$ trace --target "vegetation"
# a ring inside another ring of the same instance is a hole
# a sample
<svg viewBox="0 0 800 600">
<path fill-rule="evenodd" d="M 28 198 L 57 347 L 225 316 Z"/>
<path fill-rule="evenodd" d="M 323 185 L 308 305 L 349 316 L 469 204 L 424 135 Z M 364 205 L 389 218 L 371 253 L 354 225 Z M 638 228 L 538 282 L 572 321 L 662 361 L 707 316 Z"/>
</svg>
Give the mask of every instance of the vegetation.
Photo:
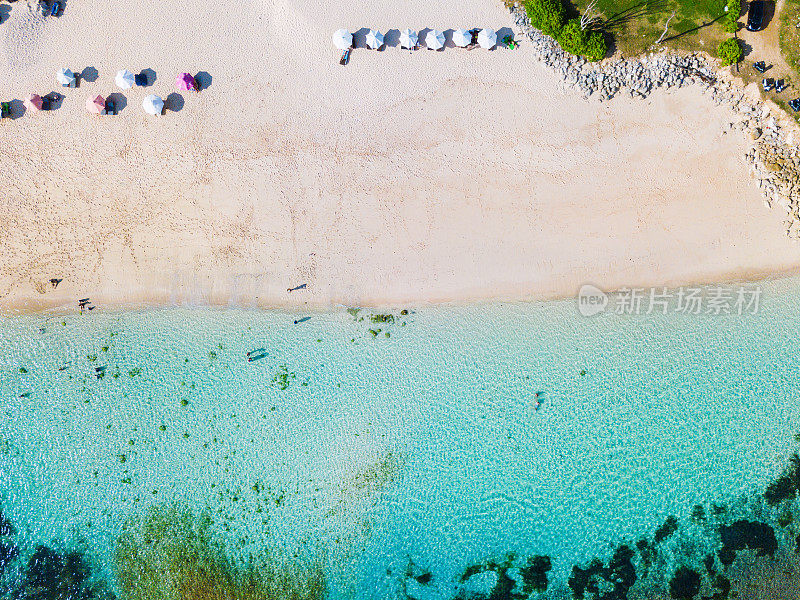
<svg viewBox="0 0 800 600">
<path fill-rule="evenodd" d="M 548 588 L 548 573 L 552 567 L 550 558 L 546 556 L 535 556 L 529 557 L 524 565 L 516 567 L 522 577 L 522 589 L 519 589 L 515 581 L 508 574 L 509 570 L 515 568 L 516 556 L 512 553 L 508 553 L 502 562 L 491 561 L 481 564 L 468 566 L 460 578 L 462 584 L 473 576 L 487 572 L 494 572 L 497 576 L 497 580 L 488 596 L 488 600 L 527 600 L 533 592 L 542 593 Z M 475 599 L 484 597 L 471 595 L 470 597 Z"/>
<path fill-rule="evenodd" d="M 729 38 L 719 43 L 717 47 L 717 53 L 722 63 L 722 66 L 727 66 L 738 62 L 742 59 L 743 53 L 739 40 L 736 38 Z"/>
<path fill-rule="evenodd" d="M 579 17 L 567 19 L 567 11 L 561 0 L 526 0 L 523 4 L 533 26 L 556 40 L 564 51 L 576 55 L 584 56 L 587 60 L 598 61 L 605 57 L 608 50 L 608 45 L 602 32 L 591 29 L 588 25 L 583 28 Z"/>
<path fill-rule="evenodd" d="M 800 0 L 785 0 L 782 8 L 780 12 L 779 35 L 779 42 L 781 53 L 791 68 L 800 73 L 800 29 L 796 26 L 800 20 Z"/>
<path fill-rule="evenodd" d="M 677 600 L 691 600 L 699 593 L 701 585 L 701 579 L 699 574 L 695 570 L 682 566 L 677 569 L 669 584 L 670 593 L 671 597 Z"/>
<path fill-rule="evenodd" d="M 789 464 L 784 470 L 781 475 L 769 484 L 764 494 L 766 502 L 771 506 L 776 506 L 785 500 L 794 499 L 800 487 L 800 456 L 796 453 L 789 458 Z"/>
<path fill-rule="evenodd" d="M 633 562 L 634 552 L 628 545 L 623 544 L 616 549 L 607 566 L 598 558 L 593 559 L 585 569 L 575 565 L 568 580 L 568 584 L 576 599 L 581 600 L 588 597 L 600 600 L 626 600 L 629 591 L 637 580 L 636 568 Z"/>
<path fill-rule="evenodd" d="M 298 559 L 290 562 L 273 557 L 245 568 L 235 567 L 225 554 L 224 549 L 213 542 L 211 531 L 212 521 L 208 515 L 196 516 L 187 507 L 177 504 L 155 505 L 144 515 L 129 519 L 123 526 L 123 531 L 116 541 L 114 555 L 114 566 L 125 600 L 320 600 L 324 597 L 326 588 L 324 575 L 320 561 L 310 561 L 307 565 Z"/>
<path fill-rule="evenodd" d="M 589 31 L 582 28 L 579 18 L 573 18 L 568 21 L 562 29 L 557 39 L 563 50 L 572 54 L 586 57 L 589 61 L 597 61 L 603 59 L 607 53 L 608 47 L 602 33 L 598 31 Z"/>
<path fill-rule="evenodd" d="M 674 534 L 678 528 L 678 519 L 674 516 L 669 516 L 661 526 L 654 533 L 653 543 L 657 544 Z"/>
<path fill-rule="evenodd" d="M 724 21 L 726 0 L 574 0 L 574 10 L 567 6 L 568 17 L 585 14 L 591 5 L 593 14 L 598 13 L 603 17 L 596 25 L 596 29 L 601 30 L 606 34 L 606 39 L 613 42 L 614 49 L 624 56 L 640 54 L 649 50 L 665 47 L 688 51 L 711 50 L 727 36 L 720 21 Z M 662 44 L 655 45 L 660 39 Z"/>
<path fill-rule="evenodd" d="M 736 552 L 747 548 L 756 550 L 757 556 L 773 556 L 777 548 L 777 540 L 773 528 L 767 524 L 753 521 L 739 520 L 728 526 L 720 526 L 719 531 L 723 547 L 717 552 L 721 563 L 726 566 L 731 565 L 735 559 Z"/>
<path fill-rule="evenodd" d="M 528 558 L 526 565 L 519 570 L 523 580 L 523 587 L 522 594 L 527 598 L 532 592 L 541 593 L 546 591 L 549 582 L 547 573 L 552 569 L 551 559 L 547 556 L 541 556 L 537 555 Z"/>
<path fill-rule="evenodd" d="M 726 11 L 724 16 L 721 20 L 722 29 L 729 33 L 735 33 L 738 29 L 738 20 L 741 15 L 741 0 L 728 0 L 726 4 Z"/>
<path fill-rule="evenodd" d="M 557 39 L 566 20 L 566 10 L 561 0 L 529 0 L 524 3 L 524 7 L 533 27 L 540 30 L 545 34 Z"/>
</svg>

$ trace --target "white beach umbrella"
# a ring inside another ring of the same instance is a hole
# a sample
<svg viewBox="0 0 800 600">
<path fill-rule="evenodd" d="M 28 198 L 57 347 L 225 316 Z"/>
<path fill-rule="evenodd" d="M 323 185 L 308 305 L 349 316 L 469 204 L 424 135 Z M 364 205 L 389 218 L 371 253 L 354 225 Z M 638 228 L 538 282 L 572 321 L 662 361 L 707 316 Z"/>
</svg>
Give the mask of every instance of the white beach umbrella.
<svg viewBox="0 0 800 600">
<path fill-rule="evenodd" d="M 126 69 L 118 71 L 115 78 L 115 82 L 118 87 L 122 89 L 129 89 L 133 87 L 135 83 L 135 78 L 134 74 Z"/>
<path fill-rule="evenodd" d="M 333 34 L 333 42 L 336 47 L 341 50 L 345 50 L 351 47 L 353 43 L 353 39 L 352 35 L 348 30 L 344 29 L 340 29 Z"/>
<path fill-rule="evenodd" d="M 402 48 L 410 49 L 415 48 L 418 44 L 418 34 L 413 30 L 407 28 L 401 32 L 400 39 L 399 39 L 401 47 Z"/>
<path fill-rule="evenodd" d="M 468 46 L 471 42 L 472 37 L 470 32 L 462 28 L 458 28 L 453 33 L 453 41 L 456 46 L 460 47 L 464 47 Z"/>
<path fill-rule="evenodd" d="M 366 37 L 366 43 L 369 48 L 377 50 L 384 44 L 384 35 L 378 30 L 374 30 L 370 29 Z"/>
<path fill-rule="evenodd" d="M 497 41 L 497 35 L 495 31 L 491 29 L 487 28 L 480 31 L 478 35 L 478 42 L 481 47 L 487 49 L 491 49 L 496 45 Z"/>
<path fill-rule="evenodd" d="M 145 112 L 151 115 L 159 115 L 162 113 L 164 106 L 164 101 L 159 96 L 155 95 L 149 95 L 144 98 L 142 106 Z"/>
<path fill-rule="evenodd" d="M 445 37 L 443 33 L 435 29 L 432 29 L 426 34 L 425 41 L 426 46 L 430 49 L 435 50 L 439 50 L 444 47 L 445 41 Z"/>
<path fill-rule="evenodd" d="M 56 74 L 56 78 L 59 83 L 64 86 L 68 86 L 75 82 L 76 78 L 74 74 L 71 70 L 66 68 L 61 68 Z"/>
</svg>

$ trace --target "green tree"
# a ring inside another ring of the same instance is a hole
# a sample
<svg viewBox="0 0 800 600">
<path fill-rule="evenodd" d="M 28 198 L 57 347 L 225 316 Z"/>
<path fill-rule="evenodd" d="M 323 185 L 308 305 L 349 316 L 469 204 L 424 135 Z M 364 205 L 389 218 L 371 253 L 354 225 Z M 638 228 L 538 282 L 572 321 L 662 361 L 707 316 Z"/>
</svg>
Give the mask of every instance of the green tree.
<svg viewBox="0 0 800 600">
<path fill-rule="evenodd" d="M 743 54 L 739 41 L 735 38 L 728 38 L 720 43 L 717 48 L 718 57 L 722 60 L 722 66 L 727 66 L 740 61 Z"/>
<path fill-rule="evenodd" d="M 570 20 L 566 23 L 557 39 L 563 50 L 572 54 L 584 56 L 591 61 L 595 61 L 603 59 L 607 51 L 607 45 L 601 32 L 597 31 L 588 31 L 581 28 L 579 18 L 575 18 Z"/>
<path fill-rule="evenodd" d="M 561 0 L 527 0 L 524 5 L 533 27 L 540 30 L 546 35 L 557 38 L 560 33 L 566 18 L 566 12 Z"/>
</svg>

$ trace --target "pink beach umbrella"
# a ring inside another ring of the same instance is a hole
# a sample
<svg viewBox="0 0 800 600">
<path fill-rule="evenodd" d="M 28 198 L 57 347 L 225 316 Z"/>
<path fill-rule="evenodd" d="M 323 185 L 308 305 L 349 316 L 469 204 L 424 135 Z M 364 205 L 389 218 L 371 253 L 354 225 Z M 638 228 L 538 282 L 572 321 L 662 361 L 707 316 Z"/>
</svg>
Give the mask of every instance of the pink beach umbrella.
<svg viewBox="0 0 800 600">
<path fill-rule="evenodd" d="M 99 95 L 93 98 L 91 97 L 87 99 L 86 104 L 86 108 L 89 113 L 96 114 L 101 114 L 105 108 L 105 99 Z"/>
<path fill-rule="evenodd" d="M 43 110 L 43 99 L 38 94 L 30 93 L 24 102 L 25 107 L 29 110 L 33 112 L 37 112 Z"/>
<path fill-rule="evenodd" d="M 191 74 L 187 73 L 182 73 L 177 76 L 176 82 L 176 86 L 178 90 L 184 91 L 197 90 L 197 85 L 195 79 Z"/>
</svg>

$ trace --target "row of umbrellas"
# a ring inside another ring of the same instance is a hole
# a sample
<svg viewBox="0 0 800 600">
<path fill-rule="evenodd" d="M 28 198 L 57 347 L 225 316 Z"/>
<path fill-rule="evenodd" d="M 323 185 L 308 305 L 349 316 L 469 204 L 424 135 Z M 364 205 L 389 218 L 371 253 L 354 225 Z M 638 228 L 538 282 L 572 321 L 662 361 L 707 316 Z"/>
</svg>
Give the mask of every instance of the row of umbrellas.
<svg viewBox="0 0 800 600">
<path fill-rule="evenodd" d="M 424 39 L 427 49 L 440 50 L 445 46 L 445 34 L 437 29 L 430 29 Z M 340 29 L 333 34 L 333 43 L 339 50 L 345 50 L 353 46 L 353 36 L 347 29 Z M 491 49 L 497 44 L 497 33 L 489 28 L 478 31 L 477 42 L 482 48 Z M 419 42 L 419 34 L 415 31 L 407 28 L 400 33 L 399 39 L 401 48 L 412 49 L 417 47 Z M 457 46 L 462 48 L 471 45 L 473 36 L 471 31 L 460 28 L 453 31 L 453 43 Z M 377 50 L 384 45 L 384 35 L 378 30 L 370 29 L 366 37 L 366 43 L 368 48 Z"/>
<path fill-rule="evenodd" d="M 156 95 L 147 95 L 143 101 L 143 108 L 148 114 L 155 115 L 159 115 L 163 113 L 164 103 L 163 99 Z M 102 114 L 106 108 L 106 100 L 102 95 L 88 98 L 86 102 L 86 109 L 89 113 L 96 114 Z M 44 107 L 44 100 L 39 94 L 31 93 L 23 102 L 27 110 L 34 112 L 42 111 Z"/>
<path fill-rule="evenodd" d="M 121 89 L 126 90 L 132 88 L 136 82 L 136 76 L 126 68 L 117 72 L 115 79 L 115 84 Z M 189 73 L 180 73 L 176 79 L 176 88 L 181 91 L 198 91 L 198 85 L 194 77 Z M 64 86 L 72 86 L 76 81 L 76 76 L 70 69 L 62 68 L 56 74 L 56 78 L 59 83 Z"/>
</svg>

